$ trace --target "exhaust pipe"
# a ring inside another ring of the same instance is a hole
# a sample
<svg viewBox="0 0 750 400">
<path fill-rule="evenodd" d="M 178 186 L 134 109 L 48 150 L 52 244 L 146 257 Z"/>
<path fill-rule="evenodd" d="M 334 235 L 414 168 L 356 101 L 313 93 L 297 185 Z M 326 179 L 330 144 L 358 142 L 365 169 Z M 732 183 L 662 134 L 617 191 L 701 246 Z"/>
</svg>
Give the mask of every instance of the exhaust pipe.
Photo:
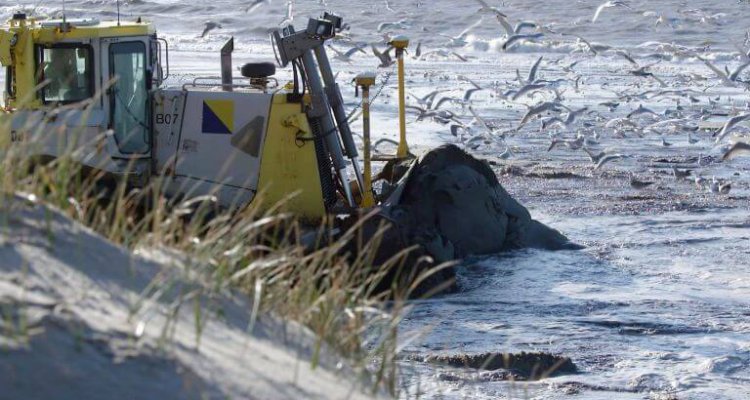
<svg viewBox="0 0 750 400">
<path fill-rule="evenodd" d="M 232 55 L 234 48 L 234 38 L 232 37 L 224 45 L 221 50 L 221 73 L 222 89 L 225 91 L 233 91 L 232 66 Z"/>
</svg>

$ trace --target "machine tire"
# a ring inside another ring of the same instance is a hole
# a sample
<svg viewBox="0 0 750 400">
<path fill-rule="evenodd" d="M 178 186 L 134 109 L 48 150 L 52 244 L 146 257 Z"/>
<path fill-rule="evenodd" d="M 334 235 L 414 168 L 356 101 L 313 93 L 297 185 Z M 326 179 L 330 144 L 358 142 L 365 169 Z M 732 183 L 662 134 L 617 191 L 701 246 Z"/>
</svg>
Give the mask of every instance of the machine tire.
<svg viewBox="0 0 750 400">
<path fill-rule="evenodd" d="M 241 76 L 248 78 L 264 78 L 275 75 L 276 69 L 274 64 L 270 62 L 259 62 L 257 63 L 248 63 L 244 64 L 241 68 Z"/>
</svg>

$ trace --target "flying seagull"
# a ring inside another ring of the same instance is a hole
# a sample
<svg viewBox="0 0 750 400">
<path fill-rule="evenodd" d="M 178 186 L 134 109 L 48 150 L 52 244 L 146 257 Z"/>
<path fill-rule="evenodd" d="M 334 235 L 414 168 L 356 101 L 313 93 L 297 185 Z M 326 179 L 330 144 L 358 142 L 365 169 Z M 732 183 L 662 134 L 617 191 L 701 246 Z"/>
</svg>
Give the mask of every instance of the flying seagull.
<svg viewBox="0 0 750 400">
<path fill-rule="evenodd" d="M 375 56 L 380 60 L 379 68 L 386 68 L 394 64 L 396 62 L 391 58 L 390 51 L 394 48 L 389 46 L 385 51 L 381 53 L 374 45 L 371 45 L 372 51 Z"/>
<path fill-rule="evenodd" d="M 479 20 L 467 28 L 463 31 L 457 36 L 453 37 L 443 34 L 437 34 L 440 36 L 447 37 L 449 40 L 447 46 L 454 47 L 458 47 L 462 46 L 467 45 L 466 38 L 471 31 L 478 26 L 483 22 L 483 18 L 480 18 Z"/>
<path fill-rule="evenodd" d="M 348 63 L 352 62 L 351 58 L 356 52 L 360 52 L 366 54 L 366 53 L 363 49 L 365 45 L 360 45 L 351 48 L 345 52 L 343 52 L 331 46 L 327 47 L 332 50 L 335 54 L 334 58 Z"/>
<path fill-rule="evenodd" d="M 729 160 L 743 153 L 750 153 L 750 143 L 740 141 L 733 144 L 727 152 L 722 156 L 722 160 Z"/>
<path fill-rule="evenodd" d="M 548 111 L 554 111 L 559 112 L 564 106 L 557 102 L 545 102 L 535 106 L 528 106 L 528 110 L 522 119 L 517 129 L 519 129 L 524 125 L 530 121 L 534 116 L 541 114 Z"/>
<path fill-rule="evenodd" d="M 288 25 L 292 23 L 293 22 L 294 14 L 294 3 L 292 0 L 288 0 L 290 1 L 287 1 L 287 9 L 285 17 L 279 24 L 278 26 L 280 27 Z"/>
<path fill-rule="evenodd" d="M 596 21 L 603 10 L 607 8 L 618 7 L 625 7 L 631 10 L 631 8 L 625 1 L 619 0 L 612 0 L 604 3 L 599 6 L 596 11 L 592 19 L 592 23 L 596 22 Z"/>
<path fill-rule="evenodd" d="M 217 29 L 221 29 L 222 27 L 219 23 L 212 21 L 208 21 L 205 23 L 205 27 L 201 35 L 201 38 L 205 37 L 211 30 Z"/>
<path fill-rule="evenodd" d="M 536 75 L 539 68 L 540 64 L 543 59 L 543 56 L 540 56 L 530 69 L 526 81 L 527 84 L 535 83 L 534 82 L 536 79 Z"/>
<path fill-rule="evenodd" d="M 261 5 L 268 2 L 268 0 L 256 0 L 252 2 L 245 10 L 246 13 L 253 11 L 259 7 Z"/>
<path fill-rule="evenodd" d="M 482 6 L 479 10 L 480 14 L 482 12 L 488 12 L 494 14 L 499 17 L 506 18 L 507 18 L 507 15 L 501 12 L 498 8 L 490 6 L 489 6 L 487 2 L 483 0 L 475 0 Z"/>
<path fill-rule="evenodd" d="M 592 163 L 597 164 L 601 159 L 607 155 L 607 153 L 603 151 L 601 151 L 597 153 L 592 152 L 591 150 L 584 146 L 582 148 L 584 152 L 586 152 L 590 159 Z"/>
<path fill-rule="evenodd" d="M 739 75 L 750 65 L 750 60 L 744 63 L 737 67 L 734 71 L 730 72 L 727 66 L 723 71 L 711 63 L 706 59 L 699 56 L 696 57 L 705 63 L 705 65 L 710 69 L 723 81 L 730 86 L 734 86 L 735 82 L 738 82 Z"/>
<path fill-rule="evenodd" d="M 598 161 L 594 169 L 597 170 L 601 169 L 603 166 L 609 162 L 620 159 L 624 158 L 627 156 L 617 153 L 619 154 L 607 154 Z"/>
<path fill-rule="evenodd" d="M 406 93 L 415 99 L 419 105 L 423 107 L 428 110 L 432 108 L 432 105 L 437 95 L 448 90 L 444 90 L 437 89 L 433 91 L 422 97 L 419 97 L 411 93 Z"/>
<path fill-rule="evenodd" d="M 539 39 L 545 35 L 542 33 L 522 34 L 518 33 L 508 37 L 508 38 L 501 48 L 504 50 L 506 50 L 514 44 L 519 41 L 526 40 L 530 40 Z"/>
<path fill-rule="evenodd" d="M 750 118 L 750 113 L 746 114 L 743 114 L 733 117 L 726 122 L 723 126 L 721 130 L 717 133 L 716 143 L 718 143 L 735 128 L 737 124 Z"/>
</svg>

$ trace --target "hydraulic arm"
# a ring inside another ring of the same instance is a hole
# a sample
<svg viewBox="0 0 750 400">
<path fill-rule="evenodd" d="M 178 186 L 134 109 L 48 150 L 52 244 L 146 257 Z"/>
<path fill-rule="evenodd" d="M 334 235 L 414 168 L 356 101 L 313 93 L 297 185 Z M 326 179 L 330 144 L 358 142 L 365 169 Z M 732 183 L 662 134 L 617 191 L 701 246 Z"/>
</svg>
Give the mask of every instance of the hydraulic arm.
<svg viewBox="0 0 750 400">
<path fill-rule="evenodd" d="M 310 19 L 306 30 L 297 33 L 291 25 L 274 32 L 273 37 L 278 51 L 279 61 L 283 67 L 296 60 L 300 61 L 309 88 L 312 103 L 307 112 L 313 134 L 324 141 L 327 153 L 341 182 L 349 206 L 356 206 L 346 175 L 346 164 L 344 153 L 352 162 L 360 192 L 364 193 L 363 179 L 358 164 L 358 154 L 346 116 L 340 91 L 335 81 L 324 45 L 326 40 L 333 38 L 342 25 L 342 18 L 326 12 L 321 19 Z"/>
</svg>

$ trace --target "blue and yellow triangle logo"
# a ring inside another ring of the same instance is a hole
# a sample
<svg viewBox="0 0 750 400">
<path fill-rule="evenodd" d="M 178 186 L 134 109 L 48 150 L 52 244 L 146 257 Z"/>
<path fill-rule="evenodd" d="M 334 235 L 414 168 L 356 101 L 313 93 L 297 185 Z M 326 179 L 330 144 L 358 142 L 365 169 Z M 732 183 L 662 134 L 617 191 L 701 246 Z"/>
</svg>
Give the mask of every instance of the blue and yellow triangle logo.
<svg viewBox="0 0 750 400">
<path fill-rule="evenodd" d="M 202 133 L 211 134 L 232 134 L 234 127 L 234 101 L 221 99 L 219 100 L 204 100 L 202 112 Z"/>
</svg>

